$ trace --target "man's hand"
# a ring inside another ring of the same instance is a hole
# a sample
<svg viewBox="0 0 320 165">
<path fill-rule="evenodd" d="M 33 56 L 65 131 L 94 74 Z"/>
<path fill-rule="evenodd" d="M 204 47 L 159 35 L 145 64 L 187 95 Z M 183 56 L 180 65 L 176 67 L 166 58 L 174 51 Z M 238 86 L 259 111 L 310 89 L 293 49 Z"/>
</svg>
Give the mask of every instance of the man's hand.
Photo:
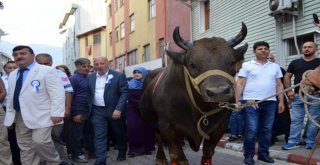
<svg viewBox="0 0 320 165">
<path fill-rule="evenodd" d="M 294 98 L 294 92 L 292 91 L 288 91 L 287 94 L 288 99 L 288 103 L 291 104 L 293 102 Z"/>
<path fill-rule="evenodd" d="M 112 119 L 117 120 L 121 118 L 121 112 L 116 110 L 114 112 L 113 110 Z"/>
<path fill-rule="evenodd" d="M 237 101 L 235 104 L 236 107 L 235 108 L 239 110 L 240 111 L 241 111 L 243 107 L 240 105 L 242 105 L 240 101 Z"/>
<path fill-rule="evenodd" d="M 284 112 L 285 108 L 284 103 L 283 102 L 279 102 L 278 107 L 278 111 L 279 115 L 280 113 Z"/>
<path fill-rule="evenodd" d="M 315 23 L 313 24 L 320 28 L 320 22 L 317 24 L 316 22 L 312 22 Z"/>
<path fill-rule="evenodd" d="M 82 121 L 82 115 L 80 114 L 78 115 L 77 115 L 73 117 L 73 121 L 77 123 L 81 123 Z"/>
<path fill-rule="evenodd" d="M 317 88 L 320 88 L 320 67 L 315 68 L 317 69 L 312 70 L 308 73 L 307 73 L 305 78 L 303 82 L 307 85 L 319 87 Z"/>
<path fill-rule="evenodd" d="M 63 119 L 63 117 L 51 117 L 52 122 L 55 124 L 56 124 L 62 121 Z"/>
</svg>

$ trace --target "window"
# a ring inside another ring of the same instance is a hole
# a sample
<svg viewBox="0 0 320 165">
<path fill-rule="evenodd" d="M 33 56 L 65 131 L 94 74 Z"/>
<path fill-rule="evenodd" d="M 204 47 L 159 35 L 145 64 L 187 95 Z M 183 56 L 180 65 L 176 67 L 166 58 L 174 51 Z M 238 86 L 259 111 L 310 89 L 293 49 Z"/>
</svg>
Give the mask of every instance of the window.
<svg viewBox="0 0 320 165">
<path fill-rule="evenodd" d="M 144 59 L 143 60 L 144 62 L 149 61 L 150 61 L 150 45 L 148 44 L 144 46 L 144 52 L 143 57 Z"/>
<path fill-rule="evenodd" d="M 97 34 L 96 32 L 93 36 L 93 44 L 100 44 L 101 42 L 101 34 L 99 31 Z"/>
<path fill-rule="evenodd" d="M 125 66 L 125 57 L 126 56 L 123 55 L 119 56 L 119 57 L 115 59 L 116 65 L 115 67 L 118 69 L 119 69 L 123 70 Z"/>
<path fill-rule="evenodd" d="M 135 18 L 133 13 L 130 17 L 130 32 L 136 31 L 135 30 Z"/>
<path fill-rule="evenodd" d="M 118 25 L 115 29 L 116 32 L 115 41 L 118 41 L 119 37 L 119 28 Z"/>
<path fill-rule="evenodd" d="M 303 43 L 304 43 L 308 41 L 314 41 L 314 34 L 308 34 L 301 36 L 297 36 L 297 44 L 300 52 L 301 54 Z M 288 42 L 289 56 L 296 55 L 298 55 L 298 53 L 296 49 L 294 39 L 292 38 L 287 39 Z"/>
<path fill-rule="evenodd" d="M 112 45 L 112 32 L 110 32 L 109 35 L 109 44 Z"/>
<path fill-rule="evenodd" d="M 149 0 L 149 19 L 151 19 L 155 17 L 156 15 L 156 5 L 155 7 L 156 3 L 155 5 L 155 0 Z"/>
<path fill-rule="evenodd" d="M 88 41 L 88 37 L 86 35 L 85 40 L 85 46 L 88 46 L 89 45 Z"/>
<path fill-rule="evenodd" d="M 129 52 L 128 57 L 128 65 L 132 65 L 137 64 L 137 50 L 132 50 L 134 51 Z"/>
<path fill-rule="evenodd" d="M 114 0 L 114 11 L 117 11 L 118 7 L 118 0 Z"/>
<path fill-rule="evenodd" d="M 203 32 L 209 29 L 210 27 L 210 1 L 208 0 L 200 2 L 199 1 L 200 5 L 200 31 Z"/>
<path fill-rule="evenodd" d="M 123 21 L 120 25 L 120 37 L 121 39 L 124 38 L 125 34 L 125 30 L 124 23 Z"/>
<path fill-rule="evenodd" d="M 111 3 L 108 7 L 108 18 L 111 18 L 112 14 L 112 12 Z"/>
</svg>

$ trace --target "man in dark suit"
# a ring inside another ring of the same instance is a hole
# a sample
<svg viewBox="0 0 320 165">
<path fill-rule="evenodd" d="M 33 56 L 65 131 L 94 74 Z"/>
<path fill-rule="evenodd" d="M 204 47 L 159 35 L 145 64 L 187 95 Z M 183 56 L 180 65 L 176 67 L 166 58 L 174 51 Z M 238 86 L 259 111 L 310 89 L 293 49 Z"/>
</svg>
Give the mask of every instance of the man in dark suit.
<svg viewBox="0 0 320 165">
<path fill-rule="evenodd" d="M 89 88 L 90 88 L 88 96 L 89 106 L 92 116 L 91 120 L 93 125 L 94 131 L 94 140 L 95 146 L 96 160 L 95 165 L 106 165 L 107 149 L 107 143 L 108 133 L 112 131 L 115 137 L 116 143 L 118 145 L 119 153 L 116 161 L 122 161 L 126 159 L 127 145 L 126 129 L 125 108 L 127 100 L 127 90 L 128 86 L 126 76 L 122 73 L 114 71 L 109 68 L 108 59 L 105 57 L 98 57 L 94 59 L 94 67 L 97 73 L 89 75 Z M 109 127 L 112 130 L 108 130 Z"/>
</svg>

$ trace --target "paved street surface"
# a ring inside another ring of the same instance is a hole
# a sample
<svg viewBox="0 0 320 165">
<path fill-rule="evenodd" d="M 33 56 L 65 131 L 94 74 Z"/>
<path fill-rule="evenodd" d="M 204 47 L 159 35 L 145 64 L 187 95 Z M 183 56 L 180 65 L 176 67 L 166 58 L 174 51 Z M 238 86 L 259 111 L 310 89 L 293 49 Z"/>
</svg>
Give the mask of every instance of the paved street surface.
<svg viewBox="0 0 320 165">
<path fill-rule="evenodd" d="M 241 141 L 229 142 L 227 140 L 229 136 L 228 134 L 225 134 L 218 144 L 221 147 L 216 147 L 216 154 L 214 155 L 213 162 L 214 165 L 244 165 L 243 160 L 243 145 Z M 270 156 L 275 159 L 275 165 L 303 164 L 307 158 L 308 154 L 311 150 L 305 149 L 305 146 L 299 146 L 301 147 L 296 149 L 290 150 L 282 150 L 282 146 L 284 143 L 284 136 L 279 136 L 278 140 L 275 144 L 270 147 Z M 108 165 L 151 165 L 155 164 L 155 156 L 156 152 L 154 151 L 152 155 L 145 155 L 139 156 L 132 158 L 127 157 L 127 160 L 121 162 L 117 162 L 116 159 L 118 152 L 111 147 L 108 153 L 108 157 L 107 162 Z M 187 142 L 184 147 L 184 151 L 189 161 L 189 165 L 199 165 L 202 154 L 201 149 L 199 152 L 195 152 L 190 149 Z M 313 155 L 313 159 L 309 165 L 320 165 L 320 146 L 319 144 Z M 89 163 L 78 163 L 70 161 L 77 165 L 90 165 L 94 164 L 95 159 L 89 159 Z M 269 164 L 257 160 L 257 156 L 254 157 L 256 165 L 265 165 Z M 62 158 L 66 161 L 71 162 L 66 158 Z M 167 154 L 167 158 L 169 161 L 168 151 Z M 61 148 L 59 149 L 66 150 Z M 292 162 L 294 163 L 287 163 Z"/>
<path fill-rule="evenodd" d="M 240 152 L 234 151 L 229 149 L 225 149 L 220 147 L 216 147 L 216 152 L 213 159 L 213 164 L 216 165 L 244 165 L 243 160 L 243 154 Z M 155 153 L 154 151 L 152 155 L 147 155 L 139 156 L 132 158 L 127 158 L 127 160 L 120 162 L 116 162 L 117 151 L 112 149 L 108 152 L 108 159 L 107 164 L 110 165 L 151 165 L 155 164 Z M 184 151 L 187 156 L 190 165 L 198 165 L 200 164 L 201 154 L 202 156 L 201 151 L 197 152 L 192 151 L 187 145 L 184 147 Z M 281 160 L 275 160 L 275 165 L 294 165 L 293 163 L 289 163 Z M 90 159 L 89 163 L 74 163 L 77 165 L 91 165 L 94 163 L 94 159 Z M 255 156 L 254 160 L 255 158 L 256 165 L 270 165 L 270 164 L 259 161 L 258 161 Z M 168 155 L 167 158 L 169 159 Z"/>
</svg>

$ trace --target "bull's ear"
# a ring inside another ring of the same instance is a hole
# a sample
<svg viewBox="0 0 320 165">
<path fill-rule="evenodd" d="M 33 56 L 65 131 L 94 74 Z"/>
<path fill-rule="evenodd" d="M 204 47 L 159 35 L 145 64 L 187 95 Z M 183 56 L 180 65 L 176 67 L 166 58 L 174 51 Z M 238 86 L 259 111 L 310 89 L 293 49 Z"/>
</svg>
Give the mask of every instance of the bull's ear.
<svg viewBox="0 0 320 165">
<path fill-rule="evenodd" d="M 181 52 L 177 53 L 179 52 L 174 52 L 167 50 L 166 49 L 166 54 L 176 63 L 183 64 L 185 56 L 185 52 Z"/>
<path fill-rule="evenodd" d="M 247 42 L 245 45 L 244 43 L 244 45 L 240 47 L 235 50 L 236 59 L 237 61 L 244 60 L 244 54 L 246 53 L 248 46 Z"/>
</svg>

